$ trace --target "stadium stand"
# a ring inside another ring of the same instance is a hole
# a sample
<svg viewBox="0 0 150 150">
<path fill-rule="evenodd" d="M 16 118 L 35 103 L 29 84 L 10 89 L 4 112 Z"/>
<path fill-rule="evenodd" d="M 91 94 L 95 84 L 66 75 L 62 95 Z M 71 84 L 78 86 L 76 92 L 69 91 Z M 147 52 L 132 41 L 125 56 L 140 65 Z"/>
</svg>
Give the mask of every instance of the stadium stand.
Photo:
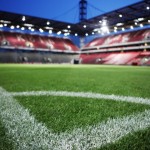
<svg viewBox="0 0 150 150">
<path fill-rule="evenodd" d="M 1 53 L 1 62 L 13 62 L 14 58 L 16 63 L 17 62 L 25 63 L 29 62 L 60 63 L 64 62 L 65 63 L 70 62 L 77 59 L 78 60 L 79 49 L 70 39 L 66 38 L 51 37 L 45 36 L 26 34 L 19 33 L 13 32 L 0 31 L 0 47 L 6 53 L 4 54 Z M 84 64 L 102 64 L 125 65 L 150 65 L 150 29 L 145 29 L 147 30 L 142 30 L 125 33 L 97 38 L 88 43 L 81 49 L 80 54 L 80 62 Z M 60 55 L 55 53 L 66 53 L 67 57 Z M 47 54 L 46 52 L 51 52 L 51 54 Z M 6 57 L 5 61 L 2 57 Z M 7 57 L 5 56 L 7 53 Z"/>
<path fill-rule="evenodd" d="M 79 22 L 75 23 L 71 23 L 58 21 L 46 18 L 35 17 L 27 15 L 14 13 L 10 12 L 0 11 L 0 62 L 17 63 L 32 63 L 36 62 L 41 63 L 71 63 L 69 62 L 88 64 L 103 64 L 126 65 L 150 65 L 150 18 L 149 14 L 150 8 L 150 1 L 141 1 L 119 9 L 104 13 L 92 18 L 80 20 Z M 80 47 L 80 49 L 69 39 L 70 38 Z M 93 40 L 85 45 L 85 42 L 90 40 L 89 39 Z M 63 37 L 70 37 L 69 38 L 62 38 Z M 96 38 L 98 36 L 102 37 Z M 49 25 L 47 24 L 49 21 Z M 86 45 L 83 47 L 81 46 Z"/>
<path fill-rule="evenodd" d="M 85 64 L 105 64 L 124 65 L 149 65 L 150 55 L 150 29 L 144 29 L 146 30 L 141 30 L 124 33 L 120 34 L 107 36 L 105 37 L 97 38 L 86 44 L 81 50 L 82 51 L 80 57 L 82 63 Z"/>
<path fill-rule="evenodd" d="M 146 29 L 144 30 L 134 31 L 121 34 L 109 36 L 100 38 L 97 38 L 93 40 L 86 45 L 85 44 L 85 48 L 88 47 L 92 48 L 94 46 L 111 45 L 117 44 L 119 43 L 123 44 L 124 43 L 131 44 L 135 44 L 133 43 L 128 43 L 126 42 L 135 42 L 139 41 L 150 40 L 150 29 Z"/>
<path fill-rule="evenodd" d="M 78 53 L 79 49 L 71 40 L 67 38 L 53 37 L 36 35 L 26 34 L 19 33 L 13 32 L 0 31 L 0 62 L 6 62 L 6 63 L 10 62 L 29 63 L 65 63 L 69 62 L 69 63 L 73 60 L 78 58 Z M 63 57 L 61 54 L 61 58 L 59 53 L 63 53 Z"/>
<path fill-rule="evenodd" d="M 75 46 L 71 40 L 66 38 L 50 37 L 42 36 L 38 35 L 24 34 L 19 33 L 9 32 L 0 31 L 0 39 L 1 47 L 3 46 L 14 47 L 19 49 L 20 47 L 23 48 L 27 48 L 25 47 L 32 48 L 35 50 L 49 50 L 47 49 L 53 50 L 53 49 L 57 50 L 61 50 L 65 51 L 66 50 L 73 51 L 77 51 L 80 49 L 76 46 Z"/>
</svg>

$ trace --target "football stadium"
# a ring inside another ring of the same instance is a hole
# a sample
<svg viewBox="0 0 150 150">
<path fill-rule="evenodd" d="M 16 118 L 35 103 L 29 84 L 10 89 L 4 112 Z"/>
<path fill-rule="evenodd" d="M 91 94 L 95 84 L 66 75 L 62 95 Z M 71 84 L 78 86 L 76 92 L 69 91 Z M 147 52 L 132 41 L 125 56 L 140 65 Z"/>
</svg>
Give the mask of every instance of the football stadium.
<svg viewBox="0 0 150 150">
<path fill-rule="evenodd" d="M 71 1 L 67 0 L 43 1 L 39 0 L 35 3 L 24 0 L 20 1 L 16 0 L 7 2 L 3 0 L 0 3 L 0 150 L 150 150 L 150 84 L 150 0 L 127 0 L 123 2 L 119 0 L 113 1 L 77 0 Z"/>
</svg>

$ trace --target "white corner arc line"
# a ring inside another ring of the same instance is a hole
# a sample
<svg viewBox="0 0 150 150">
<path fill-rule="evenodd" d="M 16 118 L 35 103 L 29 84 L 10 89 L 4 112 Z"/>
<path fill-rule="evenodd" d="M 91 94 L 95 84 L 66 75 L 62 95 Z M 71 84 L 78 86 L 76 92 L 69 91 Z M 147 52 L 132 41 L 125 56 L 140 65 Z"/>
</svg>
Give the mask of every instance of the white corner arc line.
<svg viewBox="0 0 150 150">
<path fill-rule="evenodd" d="M 76 97 L 88 98 L 99 99 L 112 100 L 117 101 L 121 101 L 137 103 L 143 104 L 150 105 L 150 99 L 146 98 L 137 97 L 125 96 L 113 95 L 115 94 L 110 95 L 98 93 L 86 92 L 76 92 L 60 91 L 30 91 L 28 92 L 11 92 L 10 94 L 13 96 L 59 96 Z"/>
<path fill-rule="evenodd" d="M 118 140 L 129 133 L 137 131 L 141 129 L 144 129 L 150 126 L 150 110 L 146 110 L 142 113 L 131 115 L 126 117 L 113 119 L 109 119 L 105 122 L 100 123 L 94 126 L 89 126 L 85 128 L 75 129 L 70 133 L 65 132 L 58 135 L 53 133 L 45 127 L 43 123 L 38 123 L 34 117 L 30 115 L 28 110 L 23 108 L 12 96 L 12 95 L 5 90 L 0 87 L 0 118 L 6 129 L 7 129 L 8 133 L 12 138 L 18 150 L 26 149 L 27 150 L 39 149 L 50 150 L 50 149 L 57 150 L 61 149 L 62 150 L 72 150 L 73 148 L 77 150 L 88 150 L 94 148 L 98 148 L 107 144 L 114 142 Z"/>
<path fill-rule="evenodd" d="M 35 120 L 33 116 L 30 116 L 29 112 L 16 102 L 13 98 L 10 93 L 6 92 L 4 89 L 0 88 L 0 116 L 5 125 L 9 132 L 13 136 L 13 140 L 15 140 L 18 145 L 18 149 L 35 149 L 41 148 L 48 149 L 52 149 L 56 150 L 57 149 L 66 150 L 66 149 L 70 150 L 74 147 L 78 150 L 86 150 L 92 148 L 100 147 L 108 143 L 113 142 L 119 139 L 129 133 L 141 129 L 148 127 L 150 124 L 150 111 L 147 110 L 140 114 L 128 116 L 121 119 L 109 119 L 105 124 L 104 122 L 94 126 L 87 127 L 84 129 L 75 129 L 72 133 L 68 134 L 69 133 L 63 133 L 59 135 L 51 133 L 43 124 L 39 123 Z M 11 103 L 11 108 L 10 106 Z"/>
</svg>

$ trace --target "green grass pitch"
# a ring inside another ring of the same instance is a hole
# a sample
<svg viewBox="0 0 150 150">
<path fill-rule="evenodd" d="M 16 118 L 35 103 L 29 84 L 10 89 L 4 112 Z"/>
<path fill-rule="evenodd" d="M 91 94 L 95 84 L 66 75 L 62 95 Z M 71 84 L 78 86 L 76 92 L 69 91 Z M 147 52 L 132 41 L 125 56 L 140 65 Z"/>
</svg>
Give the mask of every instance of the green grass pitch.
<svg viewBox="0 0 150 150">
<path fill-rule="evenodd" d="M 125 66 L 111 66 L 89 65 L 42 65 L 38 64 L 34 65 L 26 64 L 23 65 L 19 64 L 0 64 L 0 86 L 9 92 L 39 91 L 62 91 L 85 92 L 101 93 L 103 94 L 138 97 L 146 98 L 150 99 L 150 67 Z M 103 121 L 107 121 L 108 118 L 124 117 L 136 113 L 140 113 L 146 109 L 150 109 L 150 106 L 143 104 L 138 104 L 126 102 L 121 102 L 109 100 L 99 100 L 76 97 L 38 96 L 16 96 L 15 98 L 23 107 L 27 108 L 32 115 L 40 122 L 44 123 L 44 125 L 55 133 L 70 132 L 77 128 L 86 128 L 86 126 L 93 126 Z M 149 128 L 130 134 L 115 142 L 96 149 L 101 150 L 146 150 L 150 149 L 150 143 L 149 139 L 150 135 L 150 126 Z M 6 150 L 13 149 L 14 144 L 6 133 L 8 132 L 0 117 L 0 150 Z"/>
</svg>

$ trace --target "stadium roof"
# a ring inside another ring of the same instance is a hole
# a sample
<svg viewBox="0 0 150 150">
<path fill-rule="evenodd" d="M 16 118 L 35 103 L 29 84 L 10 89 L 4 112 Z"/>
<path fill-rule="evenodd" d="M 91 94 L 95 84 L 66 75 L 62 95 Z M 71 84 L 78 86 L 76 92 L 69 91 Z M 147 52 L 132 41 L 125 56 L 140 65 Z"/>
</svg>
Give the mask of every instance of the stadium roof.
<svg viewBox="0 0 150 150">
<path fill-rule="evenodd" d="M 101 22 L 104 17 L 108 20 L 110 31 L 113 31 L 114 29 L 121 30 L 132 28 L 140 26 L 141 27 L 145 25 L 150 25 L 150 1 L 148 0 L 144 0 L 128 6 L 109 12 L 100 15 L 90 19 L 85 20 L 85 21 L 73 24 L 74 23 L 68 23 L 54 20 L 36 17 L 31 16 L 27 15 L 13 13 L 2 11 L 0 11 L 0 23 L 3 24 L 3 23 L 9 25 L 7 26 L 12 26 L 12 25 L 16 27 L 18 25 L 26 28 L 32 25 L 32 27 L 36 30 L 42 29 L 44 31 L 48 31 L 52 29 L 56 33 L 61 31 L 61 33 L 66 33 L 71 32 L 69 33 L 74 34 L 76 33 L 81 36 L 85 36 L 85 34 L 91 34 L 97 32 L 97 31 L 100 27 L 100 20 Z M 23 16 L 25 16 L 25 20 L 23 22 Z M 50 22 L 50 24 L 47 23 Z"/>
<path fill-rule="evenodd" d="M 148 0 L 144 0 L 146 1 L 139 2 L 132 5 L 127 6 L 110 12 L 103 14 L 85 21 L 78 24 L 79 27 L 82 27 L 82 25 L 86 24 L 87 28 L 85 29 L 84 30 L 83 34 L 88 33 L 91 31 L 100 27 L 99 22 L 102 21 L 103 18 L 105 18 L 109 21 L 108 22 L 110 29 L 110 31 L 113 31 L 116 26 L 117 30 L 127 29 L 133 27 L 133 28 L 136 27 L 141 26 L 141 27 L 145 25 L 150 25 L 150 1 Z"/>
</svg>

